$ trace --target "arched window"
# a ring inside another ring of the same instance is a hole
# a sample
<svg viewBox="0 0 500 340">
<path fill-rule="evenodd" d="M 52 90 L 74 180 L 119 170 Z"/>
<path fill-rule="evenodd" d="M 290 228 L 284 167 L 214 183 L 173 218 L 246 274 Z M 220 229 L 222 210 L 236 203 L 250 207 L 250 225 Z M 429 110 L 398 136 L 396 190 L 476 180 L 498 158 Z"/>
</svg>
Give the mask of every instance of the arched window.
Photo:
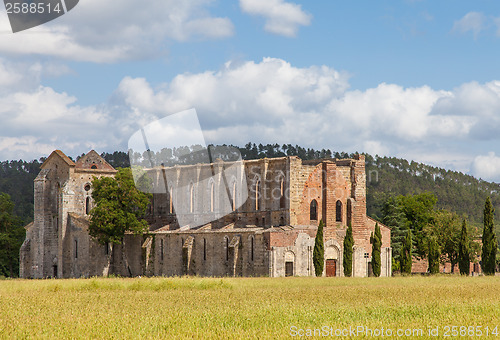
<svg viewBox="0 0 500 340">
<path fill-rule="evenodd" d="M 90 197 L 88 196 L 86 197 L 85 208 L 85 213 L 87 216 L 90 212 Z"/>
<path fill-rule="evenodd" d="M 91 167 L 91 169 L 97 169 L 97 167 L 94 163 Z"/>
<path fill-rule="evenodd" d="M 192 184 L 191 183 L 189 192 L 190 206 L 190 212 L 193 213 L 194 211 L 194 205 L 195 201 L 194 196 L 194 185 Z"/>
<path fill-rule="evenodd" d="M 212 181 L 210 185 L 210 212 L 214 212 L 214 198 L 215 200 L 214 191 L 214 182 Z"/>
<path fill-rule="evenodd" d="M 206 243 L 206 239 L 203 239 L 203 260 L 206 261 L 207 257 L 207 250 Z"/>
<path fill-rule="evenodd" d="M 231 202 L 232 206 L 232 211 L 235 211 L 236 209 L 236 181 L 233 181 L 232 194 L 232 198 Z"/>
<path fill-rule="evenodd" d="M 338 222 L 342 222 L 342 203 L 339 199 L 336 203 L 336 221 Z"/>
<path fill-rule="evenodd" d="M 229 240 L 227 236 L 225 238 L 225 243 L 226 257 L 226 261 L 230 260 L 229 259 Z"/>
<path fill-rule="evenodd" d="M 255 209 L 257 212 L 260 208 L 260 179 L 258 179 L 256 180 L 255 189 Z"/>
<path fill-rule="evenodd" d="M 170 188 L 169 193 L 169 213 L 172 214 L 173 212 L 173 190 L 174 189 Z"/>
<path fill-rule="evenodd" d="M 310 220 L 317 220 L 317 202 L 316 200 L 312 200 L 310 204 Z"/>
<path fill-rule="evenodd" d="M 285 179 L 281 178 L 280 185 L 280 209 L 284 209 L 285 207 L 285 203 L 284 186 L 284 180 Z"/>
<path fill-rule="evenodd" d="M 352 222 L 352 203 L 350 199 L 348 199 L 347 202 L 347 225 L 350 225 Z"/>
<path fill-rule="evenodd" d="M 254 261 L 254 238 L 255 237 L 251 236 L 250 241 L 250 257 L 251 261 Z"/>
</svg>

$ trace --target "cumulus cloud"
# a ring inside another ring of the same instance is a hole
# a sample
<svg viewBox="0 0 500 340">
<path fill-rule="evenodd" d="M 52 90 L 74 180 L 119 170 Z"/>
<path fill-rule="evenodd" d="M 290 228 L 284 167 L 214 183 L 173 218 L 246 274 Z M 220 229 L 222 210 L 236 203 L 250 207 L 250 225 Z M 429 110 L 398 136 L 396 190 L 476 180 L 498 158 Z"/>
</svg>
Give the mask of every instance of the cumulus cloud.
<svg viewBox="0 0 500 340">
<path fill-rule="evenodd" d="M 224 38 L 232 35 L 234 31 L 233 23 L 227 18 L 211 16 L 207 9 L 213 0 L 176 1 L 172 0 L 140 2 L 130 0 L 112 1 L 87 0 L 79 3 L 76 8 L 56 20 L 29 30 L 13 34 L 6 34 L 11 29 L 6 15 L 0 16 L 0 29 L 4 34 L 0 34 L 0 52 L 12 54 L 34 54 L 54 56 L 71 60 L 99 62 L 112 62 L 142 58 L 147 58 L 160 54 L 164 49 L 168 40 L 185 41 L 191 39 L 209 39 Z"/>
<path fill-rule="evenodd" d="M 486 17 L 482 13 L 476 12 L 469 12 L 463 17 L 459 20 L 455 21 L 452 31 L 462 33 L 466 33 L 470 31 L 473 33 L 475 40 L 479 34 L 482 30 L 486 28 Z"/>
<path fill-rule="evenodd" d="M 427 86 L 408 88 L 395 84 L 382 84 L 362 91 L 349 89 L 349 75 L 326 66 L 295 67 L 285 60 L 274 58 L 265 58 L 259 62 L 250 61 L 237 63 L 227 62 L 220 70 L 179 74 L 166 83 L 153 86 L 147 79 L 124 77 L 108 102 L 93 106 L 80 106 L 77 98 L 43 85 L 29 82 L 29 75 L 43 74 L 51 65 L 37 65 L 25 68 L 0 62 L 0 72 L 12 80 L 0 83 L 0 154 L 0 158 L 39 158 L 40 152 L 59 147 L 73 156 L 94 148 L 103 151 L 124 150 L 130 137 L 137 129 L 165 116 L 191 108 L 196 108 L 207 142 L 242 145 L 247 142 L 299 144 L 305 147 L 330 148 L 336 151 L 363 152 L 402 157 L 472 173 L 487 178 L 494 178 L 494 171 L 481 165 L 486 160 L 475 156 L 485 154 L 484 150 L 500 152 L 491 146 L 499 145 L 500 81 L 493 81 L 482 84 L 474 82 L 467 83 L 449 91 L 435 90 Z"/>
<path fill-rule="evenodd" d="M 311 23 L 312 16 L 302 10 L 301 6 L 297 4 L 287 2 L 283 0 L 240 0 L 240 7 L 242 11 L 251 15 L 261 16 L 265 18 L 265 30 L 271 33 L 291 37 L 295 37 L 300 26 L 307 26 Z"/>
<path fill-rule="evenodd" d="M 407 88 L 394 84 L 381 84 L 363 91 L 349 89 L 348 75 L 327 67 L 296 68 L 282 59 L 266 58 L 259 63 L 247 62 L 234 65 L 228 62 L 221 70 L 177 75 L 171 82 L 154 89 L 146 79 L 128 77 L 123 79 L 115 93 L 115 98 L 139 120 L 146 122 L 161 116 L 194 107 L 198 112 L 208 142 L 244 144 L 249 140 L 259 142 L 295 143 L 309 147 L 328 147 L 336 150 L 363 151 L 385 155 L 395 155 L 461 170 L 471 170 L 471 164 L 477 152 L 462 145 L 483 140 L 486 135 L 495 140 L 499 138 L 496 127 L 498 107 L 500 100 L 499 82 L 494 81 L 484 84 L 470 82 L 449 91 L 435 90 L 427 86 Z M 484 129 L 489 126 L 492 134 L 487 134 Z"/>
<path fill-rule="evenodd" d="M 486 155 L 480 155 L 476 157 L 473 162 L 473 172 L 476 176 L 481 178 L 485 180 L 492 181 L 500 182 L 500 157 L 495 155 L 495 152 L 490 152 Z"/>
</svg>

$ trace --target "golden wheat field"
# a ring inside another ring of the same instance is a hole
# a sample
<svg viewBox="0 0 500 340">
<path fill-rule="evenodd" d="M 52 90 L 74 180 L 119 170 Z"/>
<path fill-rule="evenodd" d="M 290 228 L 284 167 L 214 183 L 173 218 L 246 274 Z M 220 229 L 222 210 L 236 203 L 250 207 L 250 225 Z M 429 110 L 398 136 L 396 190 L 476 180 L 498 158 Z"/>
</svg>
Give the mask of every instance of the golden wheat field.
<svg viewBox="0 0 500 340">
<path fill-rule="evenodd" d="M 479 277 L 438 276 L 432 277 L 358 278 L 195 278 L 191 277 L 173 278 L 102 278 L 59 280 L 0 280 L 0 338 L 72 338 L 113 339 L 146 338 L 165 339 L 188 338 L 206 339 L 245 338 L 287 338 L 313 335 L 322 336 L 371 338 L 403 335 L 422 338 L 462 335 L 486 338 L 495 337 L 500 321 L 500 277 Z"/>
</svg>

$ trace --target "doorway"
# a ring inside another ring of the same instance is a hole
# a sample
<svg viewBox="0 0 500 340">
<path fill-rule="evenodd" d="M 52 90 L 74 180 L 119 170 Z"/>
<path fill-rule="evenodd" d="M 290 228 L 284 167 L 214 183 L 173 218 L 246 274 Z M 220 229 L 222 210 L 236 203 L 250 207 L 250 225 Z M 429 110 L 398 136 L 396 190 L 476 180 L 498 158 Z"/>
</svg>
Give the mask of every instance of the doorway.
<svg viewBox="0 0 500 340">
<path fill-rule="evenodd" d="M 294 275 L 293 270 L 293 262 L 287 262 L 289 261 L 285 262 L 285 277 L 293 276 Z"/>
<path fill-rule="evenodd" d="M 326 262 L 326 276 L 329 277 L 335 277 L 336 275 L 336 260 L 334 259 L 327 259 Z"/>
</svg>

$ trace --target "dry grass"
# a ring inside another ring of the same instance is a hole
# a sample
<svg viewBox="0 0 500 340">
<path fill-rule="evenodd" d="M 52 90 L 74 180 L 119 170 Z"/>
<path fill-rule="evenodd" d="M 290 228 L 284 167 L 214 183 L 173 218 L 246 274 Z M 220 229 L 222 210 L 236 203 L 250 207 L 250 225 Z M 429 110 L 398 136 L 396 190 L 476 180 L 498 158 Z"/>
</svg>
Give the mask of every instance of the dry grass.
<svg viewBox="0 0 500 340">
<path fill-rule="evenodd" d="M 446 325 L 491 327 L 500 326 L 500 277 L 476 277 L 439 276 L 433 277 L 365 278 L 213 278 L 163 278 L 107 279 L 99 278 L 72 280 L 0 280 L 0 338 L 201 338 L 289 338 L 291 325 L 303 329 L 329 326 L 334 329 L 363 326 L 375 329 L 424 329 L 424 336 L 429 328 L 439 326 L 441 336 Z"/>
</svg>

